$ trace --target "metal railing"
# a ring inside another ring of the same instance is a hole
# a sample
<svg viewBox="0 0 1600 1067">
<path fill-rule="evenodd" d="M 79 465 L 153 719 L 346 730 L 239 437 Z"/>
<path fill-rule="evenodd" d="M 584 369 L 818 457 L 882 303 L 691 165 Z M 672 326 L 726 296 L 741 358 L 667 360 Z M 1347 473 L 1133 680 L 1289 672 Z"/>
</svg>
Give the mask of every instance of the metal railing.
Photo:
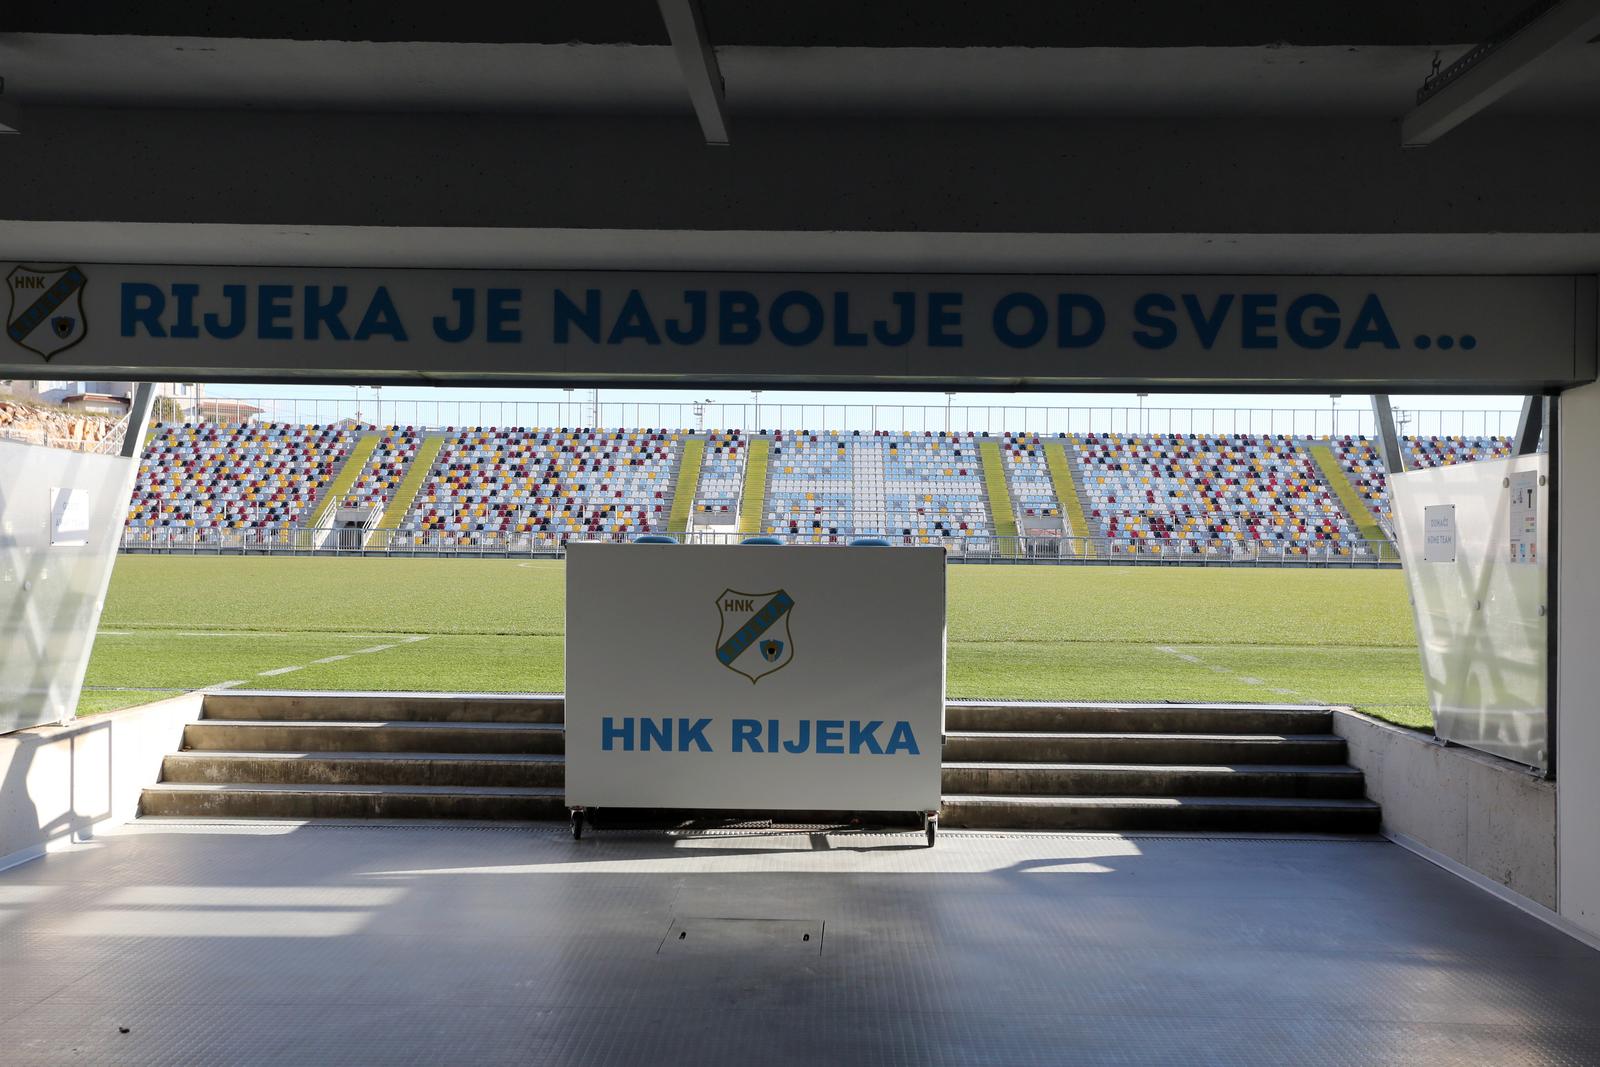
<svg viewBox="0 0 1600 1067">
<path fill-rule="evenodd" d="M 696 431 L 706 429 L 924 432 L 953 431 L 981 433 L 1143 433 L 1282 435 L 1288 437 L 1375 436 L 1375 419 L 1364 397 L 1350 397 L 1346 406 L 1263 408 L 1216 406 L 1103 406 L 830 404 L 751 401 L 747 403 L 609 402 L 547 400 L 463 401 L 383 399 L 381 403 L 337 398 L 247 399 L 205 399 L 207 418 L 231 423 L 252 416 L 264 421 L 324 425 L 344 420 L 432 429 L 484 427 L 655 428 Z M 1515 432 L 1520 412 L 1513 410 L 1396 409 L 1401 434 L 1420 436 L 1507 436 Z"/>
<path fill-rule="evenodd" d="M 1258 541 L 1180 539 L 1033 536 L 979 536 L 965 537 L 896 536 L 884 538 L 893 545 L 932 545 L 944 547 L 952 563 L 1227 565 L 1370 567 L 1399 566 L 1399 557 L 1390 542 L 1328 542 L 1306 547 Z M 128 527 L 123 531 L 122 551 L 133 553 L 220 555 L 410 556 L 561 559 L 568 541 L 628 542 L 638 535 L 589 532 L 577 538 L 548 533 L 501 533 L 448 534 L 379 528 L 361 542 L 305 527 L 203 531 L 186 527 L 156 528 Z M 734 532 L 698 531 L 676 536 L 690 544 L 737 544 L 746 536 Z M 845 545 L 857 536 L 841 534 L 810 537 L 783 536 L 785 545 Z"/>
</svg>

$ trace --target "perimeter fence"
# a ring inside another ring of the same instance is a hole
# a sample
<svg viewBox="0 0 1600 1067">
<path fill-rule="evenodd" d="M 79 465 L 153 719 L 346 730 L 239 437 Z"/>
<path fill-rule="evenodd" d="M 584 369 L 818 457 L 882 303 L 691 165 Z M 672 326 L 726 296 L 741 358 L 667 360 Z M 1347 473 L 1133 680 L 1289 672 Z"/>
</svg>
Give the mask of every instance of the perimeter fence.
<svg viewBox="0 0 1600 1067">
<path fill-rule="evenodd" d="M 1267 541 L 1083 537 L 1046 535 L 953 537 L 861 535 L 837 534 L 807 538 L 786 536 L 776 539 L 783 545 L 846 545 L 864 538 L 895 545 L 943 546 L 951 563 L 1162 564 L 1249 566 L 1383 567 L 1400 565 L 1396 551 L 1389 541 L 1331 541 L 1313 546 L 1294 546 Z M 567 543 L 582 541 L 627 542 L 636 535 L 562 537 L 556 534 L 484 532 L 469 534 L 446 534 L 388 529 L 285 528 L 215 531 L 182 527 L 158 528 L 129 527 L 123 532 L 122 551 L 139 554 L 525 558 L 532 559 L 563 559 Z M 688 544 L 739 544 L 748 535 L 700 530 L 674 537 Z"/>
</svg>

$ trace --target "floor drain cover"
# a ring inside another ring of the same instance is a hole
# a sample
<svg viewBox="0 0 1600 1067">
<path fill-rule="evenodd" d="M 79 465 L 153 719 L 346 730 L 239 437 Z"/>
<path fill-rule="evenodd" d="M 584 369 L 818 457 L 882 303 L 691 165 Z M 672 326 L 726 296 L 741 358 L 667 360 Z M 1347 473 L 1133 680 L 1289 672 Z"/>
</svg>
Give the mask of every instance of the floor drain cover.
<svg viewBox="0 0 1600 1067">
<path fill-rule="evenodd" d="M 658 954 L 713 954 L 778 953 L 821 954 L 824 934 L 824 921 L 811 919 L 733 918 L 716 917 L 675 917 L 658 949 Z"/>
</svg>

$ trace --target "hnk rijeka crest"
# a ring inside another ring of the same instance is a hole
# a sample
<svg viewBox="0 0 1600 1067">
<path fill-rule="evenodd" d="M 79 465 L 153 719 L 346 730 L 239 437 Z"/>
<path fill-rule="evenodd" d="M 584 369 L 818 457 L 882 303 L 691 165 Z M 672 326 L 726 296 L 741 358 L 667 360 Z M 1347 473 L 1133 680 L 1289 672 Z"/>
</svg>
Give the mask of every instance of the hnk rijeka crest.
<svg viewBox="0 0 1600 1067">
<path fill-rule="evenodd" d="M 716 658 L 720 663 L 754 683 L 789 664 L 794 654 L 794 643 L 788 626 L 795 600 L 784 590 L 760 593 L 750 593 L 726 589 L 717 598 L 720 626 L 716 644 Z"/>
<path fill-rule="evenodd" d="M 76 266 L 57 270 L 45 270 L 19 265 L 6 277 L 11 299 L 6 328 L 7 337 L 13 342 L 47 358 L 84 340 L 88 328 L 80 299 L 88 280 Z"/>
</svg>

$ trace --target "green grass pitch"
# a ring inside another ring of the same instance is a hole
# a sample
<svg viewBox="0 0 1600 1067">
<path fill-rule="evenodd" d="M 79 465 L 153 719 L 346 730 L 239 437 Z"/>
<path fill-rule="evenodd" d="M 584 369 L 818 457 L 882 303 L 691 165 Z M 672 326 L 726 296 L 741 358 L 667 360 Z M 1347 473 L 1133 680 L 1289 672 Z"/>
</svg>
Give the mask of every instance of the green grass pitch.
<svg viewBox="0 0 1600 1067">
<path fill-rule="evenodd" d="M 1398 571 L 1145 567 L 950 566 L 948 692 L 952 698 L 1347 703 L 1405 726 L 1432 727 L 1402 575 Z M 454 559 L 129 556 L 118 559 L 79 710 L 82 715 L 137 703 L 178 691 L 233 682 L 252 688 L 560 692 L 563 687 L 564 564 L 548 561 Z"/>
</svg>

